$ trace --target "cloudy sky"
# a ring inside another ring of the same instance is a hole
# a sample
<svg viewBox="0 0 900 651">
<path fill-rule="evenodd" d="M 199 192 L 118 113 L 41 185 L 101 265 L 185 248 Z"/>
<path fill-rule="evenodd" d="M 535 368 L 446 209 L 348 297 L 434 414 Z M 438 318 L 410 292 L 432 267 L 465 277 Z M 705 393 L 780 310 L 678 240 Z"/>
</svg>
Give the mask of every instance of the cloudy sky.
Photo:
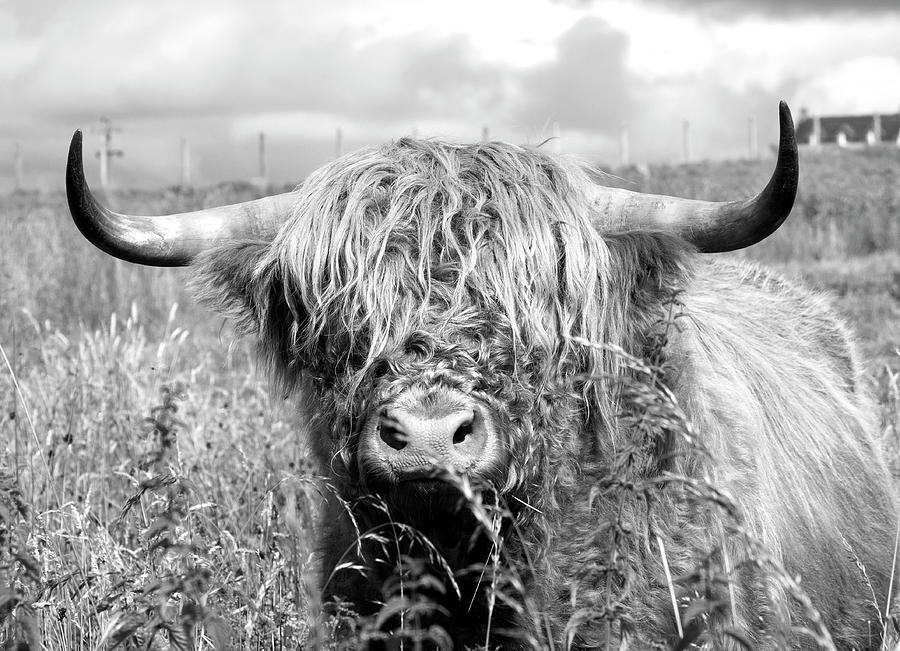
<svg viewBox="0 0 900 651">
<path fill-rule="evenodd" d="M 689 119 L 696 158 L 738 157 L 747 153 L 748 120 L 755 115 L 762 147 L 775 140 L 777 100 L 785 98 L 798 115 L 802 106 L 818 113 L 900 111 L 900 0 L 333 0 L 209 0 L 137 2 L 118 0 L 0 0 L 0 191 L 11 189 L 14 152 L 20 146 L 28 187 L 61 188 L 66 147 L 74 129 L 84 128 L 89 157 L 99 145 L 98 118 L 107 115 L 119 129 L 114 142 L 126 155 L 114 161 L 113 177 L 119 185 L 162 186 L 179 181 L 181 138 L 190 140 L 194 181 L 201 184 L 255 176 L 257 133 L 267 133 L 269 177 L 278 182 L 298 180 L 334 155 L 336 129 L 341 129 L 344 150 L 409 134 L 475 141 L 486 125 L 492 137 L 538 144 L 559 129 L 561 150 L 614 164 L 623 123 L 628 125 L 632 161 L 677 161 L 681 155 L 682 123 Z M 96 179 L 97 163 L 90 160 L 89 177 Z"/>
</svg>

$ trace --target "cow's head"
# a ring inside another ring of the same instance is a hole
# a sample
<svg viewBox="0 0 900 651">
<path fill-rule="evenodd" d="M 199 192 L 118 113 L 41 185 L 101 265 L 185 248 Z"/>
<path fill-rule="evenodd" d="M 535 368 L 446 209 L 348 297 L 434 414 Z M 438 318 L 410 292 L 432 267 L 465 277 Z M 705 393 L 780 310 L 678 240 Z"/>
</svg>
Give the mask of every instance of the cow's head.
<svg viewBox="0 0 900 651">
<path fill-rule="evenodd" d="M 344 156 L 311 175 L 296 191 L 236 205 L 168 216 L 134 216 L 115 213 L 96 202 L 83 177 L 80 133 L 75 133 L 69 155 L 67 190 L 71 213 L 85 237 L 107 253 L 131 262 L 165 267 L 196 264 L 215 305 L 229 309 L 259 340 L 263 352 L 284 387 L 304 384 L 329 435 L 321 456 L 365 485 L 387 487 L 425 483 L 438 466 L 510 487 L 534 481 L 539 466 L 563 462 L 585 417 L 602 416 L 609 400 L 589 400 L 589 391 L 601 392 L 607 362 L 603 353 L 578 341 L 621 343 L 627 329 L 638 327 L 629 311 L 640 305 L 639 291 L 656 292 L 677 269 L 672 250 L 730 251 L 757 243 L 778 228 L 790 211 L 797 185 L 797 154 L 790 113 L 782 103 L 780 147 L 776 169 L 764 191 L 747 201 L 709 202 L 638 193 L 596 185 L 583 167 L 554 159 L 540 151 L 495 142 L 464 146 L 426 140 L 406 140 Z M 602 378 L 590 384 L 574 377 Z"/>
</svg>

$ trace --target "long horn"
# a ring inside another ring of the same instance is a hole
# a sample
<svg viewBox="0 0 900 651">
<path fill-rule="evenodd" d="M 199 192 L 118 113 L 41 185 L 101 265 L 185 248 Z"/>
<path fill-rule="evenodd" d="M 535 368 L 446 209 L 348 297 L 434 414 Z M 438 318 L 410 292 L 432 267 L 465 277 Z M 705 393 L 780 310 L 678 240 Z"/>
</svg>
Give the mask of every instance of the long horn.
<svg viewBox="0 0 900 651">
<path fill-rule="evenodd" d="M 671 232 L 694 244 L 699 251 L 708 253 L 731 251 L 747 247 L 764 239 L 777 230 L 790 213 L 796 195 L 799 173 L 797 148 L 791 111 L 783 100 L 779 105 L 780 137 L 776 166 L 770 181 L 758 195 L 744 201 L 715 202 L 686 199 L 661 195 L 644 194 L 621 189 L 597 186 L 593 198 L 598 213 L 599 227 L 605 231 L 650 230 Z"/>
<path fill-rule="evenodd" d="M 66 174 L 66 186 L 69 209 L 77 227 L 90 242 L 107 253 L 129 262 L 155 266 L 188 266 L 198 254 L 225 242 L 251 238 L 271 239 L 290 213 L 293 198 L 290 192 L 237 204 L 185 213 L 157 216 L 139 216 L 116 213 L 101 205 L 92 194 L 84 176 L 82 153 L 82 133 L 78 129 L 73 136 L 69 150 Z"/>
</svg>

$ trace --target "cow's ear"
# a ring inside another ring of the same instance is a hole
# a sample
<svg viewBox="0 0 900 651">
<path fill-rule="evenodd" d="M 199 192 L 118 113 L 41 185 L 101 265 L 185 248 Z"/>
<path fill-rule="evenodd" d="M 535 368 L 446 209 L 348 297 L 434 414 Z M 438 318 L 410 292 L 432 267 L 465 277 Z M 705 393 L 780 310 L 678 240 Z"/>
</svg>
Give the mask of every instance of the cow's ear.
<svg viewBox="0 0 900 651">
<path fill-rule="evenodd" d="M 625 321 L 637 329 L 639 335 L 660 318 L 660 308 L 673 301 L 684 286 L 690 271 L 690 262 L 695 251 L 691 245 L 670 234 L 654 232 L 627 232 L 603 235 L 610 253 L 611 276 L 610 281 L 611 299 L 625 310 Z"/>
<path fill-rule="evenodd" d="M 195 275 L 191 285 L 197 298 L 208 307 L 233 319 L 242 332 L 249 334 L 259 329 L 264 317 L 267 288 L 270 274 L 266 273 L 265 262 L 269 245 L 263 242 L 247 241 L 225 245 L 203 254 L 195 262 Z"/>
<path fill-rule="evenodd" d="M 240 333 L 255 336 L 261 357 L 284 390 L 289 391 L 296 377 L 296 359 L 292 356 L 296 317 L 289 307 L 285 295 L 285 287 L 276 262 L 270 254 L 271 245 L 267 242 L 241 242 L 227 245 L 203 254 L 195 263 L 196 274 L 192 286 L 201 302 L 232 319 Z"/>
</svg>

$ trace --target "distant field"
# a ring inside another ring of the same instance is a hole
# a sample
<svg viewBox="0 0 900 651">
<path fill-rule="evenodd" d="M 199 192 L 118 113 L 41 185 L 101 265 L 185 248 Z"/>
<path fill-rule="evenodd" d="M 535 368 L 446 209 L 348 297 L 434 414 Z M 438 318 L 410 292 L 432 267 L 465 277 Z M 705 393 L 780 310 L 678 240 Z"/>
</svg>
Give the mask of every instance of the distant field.
<svg viewBox="0 0 900 651">
<path fill-rule="evenodd" d="M 314 511 L 319 498 L 310 476 L 298 431 L 303 422 L 256 374 L 251 345 L 233 342 L 228 326 L 192 302 L 185 289 L 188 271 L 140 268 L 114 262 L 87 244 L 70 222 L 63 195 L 17 194 L 0 197 L 0 516 L 0 646 L 12 639 L 25 640 L 35 649 L 91 649 L 124 639 L 162 626 L 173 648 L 291 648 L 309 638 L 308 615 L 318 611 L 312 570 Z M 741 255 L 772 265 L 831 293 L 839 310 L 858 333 L 880 401 L 882 436 L 898 471 L 900 459 L 900 150 L 803 154 L 800 195 L 791 218 L 773 237 Z M 764 185 L 773 163 L 762 161 L 652 168 L 648 176 L 635 169 L 615 171 L 631 189 L 718 200 L 750 195 Z M 144 213 L 174 212 L 244 200 L 257 196 L 249 186 L 223 186 L 199 191 L 114 192 L 108 201 L 116 210 Z"/>
</svg>

